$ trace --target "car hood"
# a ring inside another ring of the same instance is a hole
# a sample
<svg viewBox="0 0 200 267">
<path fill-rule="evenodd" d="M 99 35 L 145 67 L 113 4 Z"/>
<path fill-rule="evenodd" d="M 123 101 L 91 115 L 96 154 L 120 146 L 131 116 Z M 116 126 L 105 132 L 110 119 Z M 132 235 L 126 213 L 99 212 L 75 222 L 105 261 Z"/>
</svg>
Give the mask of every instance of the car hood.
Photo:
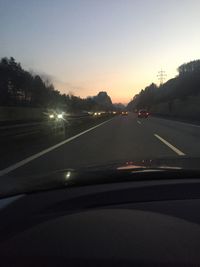
<svg viewBox="0 0 200 267">
<path fill-rule="evenodd" d="M 119 170 L 133 170 L 133 171 L 139 168 L 146 169 L 158 168 L 159 169 L 171 169 L 196 170 L 200 170 L 200 157 L 183 157 L 169 158 L 165 157 L 163 158 L 156 158 L 152 159 L 146 158 L 130 160 L 122 161 L 110 161 L 109 163 L 101 165 L 97 164 L 95 164 L 85 167 L 80 168 L 79 170 L 82 171 L 90 170 L 91 171 L 97 171 L 114 170 L 112 171 Z"/>
<path fill-rule="evenodd" d="M 37 192 L 43 190 L 48 190 L 65 187 L 69 187 L 101 184 L 110 183 L 123 182 L 164 179 L 180 179 L 194 176 L 194 172 L 198 174 L 198 178 L 200 175 L 200 158 L 188 158 L 183 158 L 143 159 L 114 162 L 104 165 L 93 165 L 76 169 L 72 168 L 45 173 L 35 176 L 21 176 L 15 177 L 11 175 L 0 181 L 0 197 L 2 197 L 24 193 Z"/>
</svg>

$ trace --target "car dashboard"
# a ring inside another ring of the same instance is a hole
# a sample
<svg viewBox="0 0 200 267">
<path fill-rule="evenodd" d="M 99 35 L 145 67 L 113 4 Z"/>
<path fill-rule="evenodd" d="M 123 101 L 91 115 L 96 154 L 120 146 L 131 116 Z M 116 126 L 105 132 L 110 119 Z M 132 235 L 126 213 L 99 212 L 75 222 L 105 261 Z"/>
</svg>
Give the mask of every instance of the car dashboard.
<svg viewBox="0 0 200 267">
<path fill-rule="evenodd" d="M 0 211 L 0 253 L 2 266 L 135 266 L 200 266 L 200 181 L 196 179 L 138 181 L 97 185 L 91 185 L 76 187 L 67 187 L 63 189 L 20 195 L 16 197 L 10 197 L 7 205 L 2 205 Z"/>
</svg>

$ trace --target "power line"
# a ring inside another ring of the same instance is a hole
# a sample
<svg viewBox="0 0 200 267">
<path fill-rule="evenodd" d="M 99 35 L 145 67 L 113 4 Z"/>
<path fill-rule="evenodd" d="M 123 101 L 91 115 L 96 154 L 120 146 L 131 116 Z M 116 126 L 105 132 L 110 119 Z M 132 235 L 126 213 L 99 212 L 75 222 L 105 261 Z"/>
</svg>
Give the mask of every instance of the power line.
<svg viewBox="0 0 200 267">
<path fill-rule="evenodd" d="M 157 75 L 159 82 L 160 80 L 160 85 L 162 85 L 167 75 L 166 76 L 166 72 L 161 69 L 158 73 L 158 75 Z"/>
</svg>

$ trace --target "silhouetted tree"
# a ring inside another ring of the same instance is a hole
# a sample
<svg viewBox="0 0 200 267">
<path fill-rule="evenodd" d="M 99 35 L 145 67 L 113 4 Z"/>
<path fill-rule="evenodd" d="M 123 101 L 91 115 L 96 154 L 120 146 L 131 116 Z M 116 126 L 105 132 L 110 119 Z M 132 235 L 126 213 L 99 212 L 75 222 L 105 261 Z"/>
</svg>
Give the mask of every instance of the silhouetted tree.
<svg viewBox="0 0 200 267">
<path fill-rule="evenodd" d="M 44 81 L 39 75 L 35 75 L 25 70 L 21 67 L 20 63 L 17 63 L 13 57 L 9 58 L 9 59 L 5 57 L 0 60 L 0 105 L 15 106 L 28 106 L 37 107 L 56 108 L 60 107 L 70 111 L 79 111 L 86 110 L 84 111 L 95 110 L 103 110 L 112 109 L 113 107 L 111 99 L 106 92 L 100 92 L 96 97 L 90 97 L 83 99 L 72 94 L 67 95 L 63 94 L 56 90 L 50 80 L 44 77 Z"/>
<path fill-rule="evenodd" d="M 182 64 L 178 69 L 178 76 L 174 78 L 169 80 L 158 88 L 155 84 L 152 84 L 143 90 L 131 100 L 127 107 L 130 111 L 135 108 L 147 108 L 158 113 L 172 114 L 173 115 L 178 114 L 178 116 L 193 117 L 199 118 L 200 112 L 200 102 L 195 100 L 200 99 L 200 60 L 196 60 L 188 63 Z M 181 112 L 179 112 L 180 108 L 184 110 Z M 182 112 L 186 109 L 187 107 L 187 112 Z M 199 113 L 197 112 L 199 109 Z"/>
</svg>

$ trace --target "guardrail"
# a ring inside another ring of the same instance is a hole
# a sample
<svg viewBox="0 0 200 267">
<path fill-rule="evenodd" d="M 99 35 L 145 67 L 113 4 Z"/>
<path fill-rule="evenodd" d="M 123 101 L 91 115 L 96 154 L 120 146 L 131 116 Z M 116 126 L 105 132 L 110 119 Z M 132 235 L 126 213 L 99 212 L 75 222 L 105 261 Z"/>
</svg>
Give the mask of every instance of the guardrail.
<svg viewBox="0 0 200 267">
<path fill-rule="evenodd" d="M 42 132 L 42 130 L 48 127 L 48 122 L 39 122 L 37 123 L 28 123 L 11 125 L 5 126 L 1 126 L 0 129 L 0 138 L 20 137 L 36 134 Z"/>
<path fill-rule="evenodd" d="M 33 136 L 38 134 L 41 135 L 47 135 L 56 134 L 59 132 L 65 131 L 67 128 L 76 126 L 88 120 L 89 121 L 92 119 L 96 120 L 95 116 L 89 115 L 74 116 L 76 115 L 69 116 L 69 115 L 62 118 L 64 119 L 58 120 L 54 120 L 48 119 L 44 121 L 40 122 L 26 123 L 17 124 L 0 126 L 0 136 L 1 140 L 5 139 L 16 138 L 22 138 L 28 136 Z"/>
</svg>

